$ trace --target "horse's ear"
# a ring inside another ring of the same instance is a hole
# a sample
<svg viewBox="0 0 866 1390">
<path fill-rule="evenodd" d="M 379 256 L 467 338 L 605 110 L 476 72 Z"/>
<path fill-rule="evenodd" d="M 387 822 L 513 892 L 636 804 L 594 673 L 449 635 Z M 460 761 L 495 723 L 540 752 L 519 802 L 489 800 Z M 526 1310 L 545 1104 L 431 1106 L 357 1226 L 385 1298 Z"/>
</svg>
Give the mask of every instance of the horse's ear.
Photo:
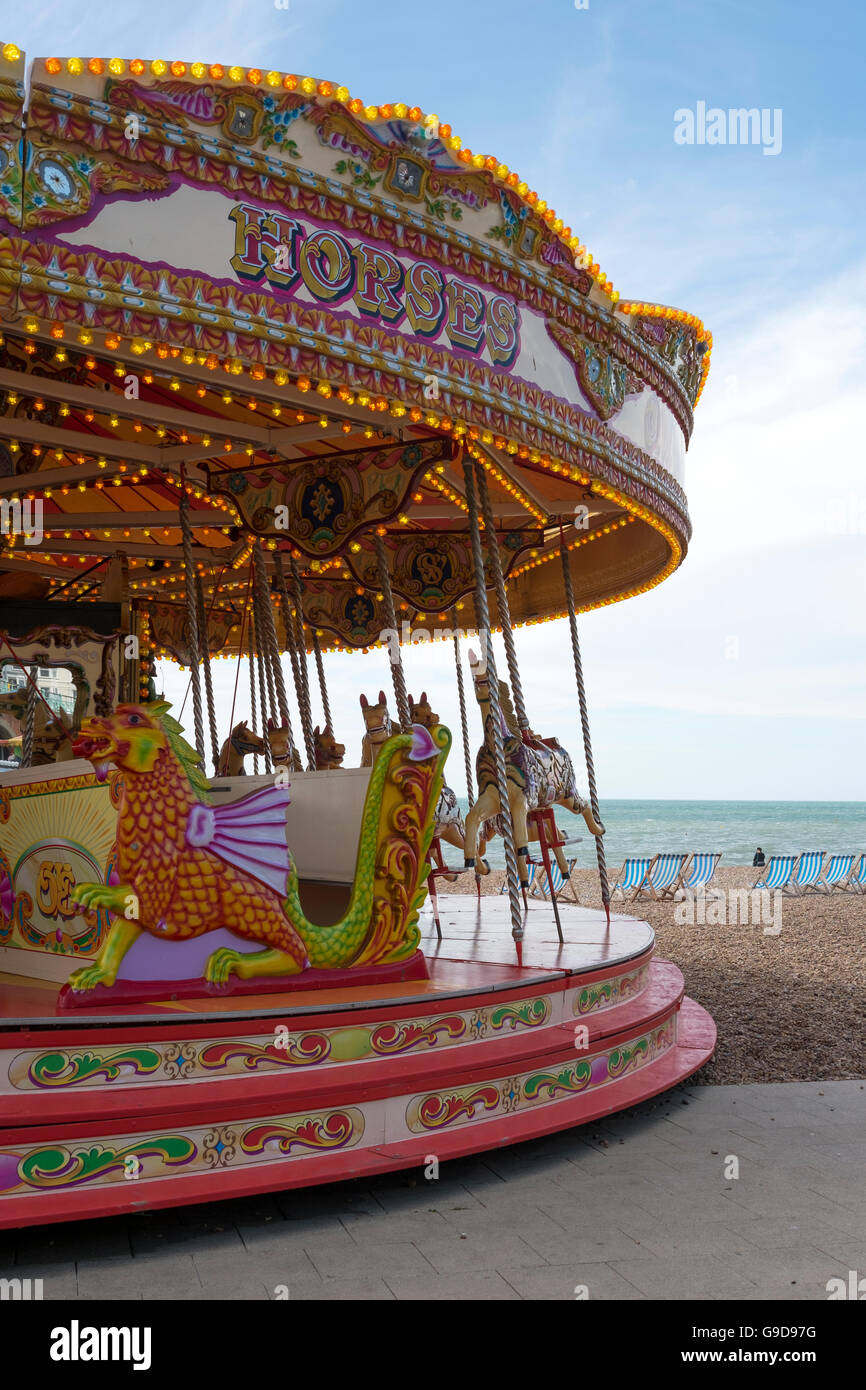
<svg viewBox="0 0 866 1390">
<path fill-rule="evenodd" d="M 361 693 L 360 698 L 360 705 L 362 709 L 368 709 L 368 701 L 365 695 Z"/>
<path fill-rule="evenodd" d="M 378 699 L 381 705 L 386 705 L 387 701 L 384 691 L 380 690 Z"/>
<path fill-rule="evenodd" d="M 416 703 L 411 693 L 408 693 L 408 700 L 410 707 L 414 707 Z M 423 700 L 423 695 L 422 698 Z"/>
<path fill-rule="evenodd" d="M 314 729 L 313 731 L 314 737 L 318 737 L 320 734 L 320 730 L 318 724 Z"/>
<path fill-rule="evenodd" d="M 428 699 L 426 691 L 422 691 L 421 698 L 420 702 L 422 705 L 428 703 Z"/>
<path fill-rule="evenodd" d="M 267 721 L 267 728 L 270 733 L 276 730 L 276 726 L 275 721 L 272 716 L 268 716 Z"/>
</svg>

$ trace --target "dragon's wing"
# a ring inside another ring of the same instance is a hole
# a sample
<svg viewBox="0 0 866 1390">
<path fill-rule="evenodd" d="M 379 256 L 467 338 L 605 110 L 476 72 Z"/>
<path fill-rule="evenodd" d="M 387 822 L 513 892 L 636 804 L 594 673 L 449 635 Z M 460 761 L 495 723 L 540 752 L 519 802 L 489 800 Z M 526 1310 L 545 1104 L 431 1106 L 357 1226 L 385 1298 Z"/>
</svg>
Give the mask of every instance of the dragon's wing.
<svg viewBox="0 0 866 1390">
<path fill-rule="evenodd" d="M 192 808 L 187 822 L 186 841 L 190 846 L 207 848 L 222 859 L 263 882 L 283 897 L 287 890 L 287 877 L 291 867 L 291 860 L 286 841 L 286 808 L 290 802 L 288 786 L 265 787 L 233 803 L 215 807 L 200 804 Z"/>
</svg>

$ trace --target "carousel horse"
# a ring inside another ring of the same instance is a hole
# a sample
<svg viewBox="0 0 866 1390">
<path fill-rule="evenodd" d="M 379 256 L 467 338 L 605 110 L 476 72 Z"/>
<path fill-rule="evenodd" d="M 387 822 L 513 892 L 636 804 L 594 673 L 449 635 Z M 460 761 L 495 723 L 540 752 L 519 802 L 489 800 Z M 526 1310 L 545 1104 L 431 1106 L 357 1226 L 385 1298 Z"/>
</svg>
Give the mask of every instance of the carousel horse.
<svg viewBox="0 0 866 1390">
<path fill-rule="evenodd" d="M 395 733 L 400 731 L 392 723 L 387 708 L 387 699 L 385 693 L 380 690 L 377 704 L 371 705 L 362 693 L 360 700 L 366 730 L 362 742 L 361 767 L 373 766 L 383 745 Z"/>
<path fill-rule="evenodd" d="M 521 879 L 526 882 L 529 834 L 528 812 L 558 805 L 582 816 L 594 837 L 604 835 L 604 827 L 595 821 L 590 805 L 578 793 L 571 757 L 555 738 L 542 739 L 528 731 L 522 735 L 516 721 L 507 684 L 499 681 L 501 724 L 510 810 L 514 828 L 515 847 L 519 856 Z M 484 741 L 475 761 L 479 796 L 466 817 L 465 866 L 483 875 L 490 871 L 484 860 L 476 869 L 476 852 L 480 837 L 486 838 L 501 812 L 495 756 L 493 716 L 490 703 L 489 678 L 475 653 L 470 649 L 469 660 L 476 695 L 484 723 Z M 553 849 L 559 869 L 568 878 L 568 867 L 560 845 L 554 844 Z"/>
<path fill-rule="evenodd" d="M 433 834 L 458 849 L 465 852 L 465 827 L 457 802 L 456 794 L 448 787 L 443 784 L 435 814 Z M 420 699 L 417 703 L 409 696 L 411 722 L 431 730 L 440 723 L 439 715 L 431 710 L 426 692 L 422 691 Z"/>
<path fill-rule="evenodd" d="M 220 776 L 234 776 L 245 775 L 244 757 L 251 754 L 264 754 L 264 741 L 242 720 L 233 729 L 221 748 L 218 763 Z"/>
<path fill-rule="evenodd" d="M 301 755 L 291 738 L 288 729 L 284 726 L 278 726 L 272 717 L 268 717 L 267 724 L 267 738 L 272 762 L 276 768 L 287 768 L 297 772 L 303 771 L 304 767 Z"/>
<path fill-rule="evenodd" d="M 346 750 L 345 745 L 337 743 L 330 725 L 326 724 L 324 728 L 320 731 L 318 724 L 313 731 L 315 750 L 316 770 L 335 770 L 341 767 Z"/>
</svg>

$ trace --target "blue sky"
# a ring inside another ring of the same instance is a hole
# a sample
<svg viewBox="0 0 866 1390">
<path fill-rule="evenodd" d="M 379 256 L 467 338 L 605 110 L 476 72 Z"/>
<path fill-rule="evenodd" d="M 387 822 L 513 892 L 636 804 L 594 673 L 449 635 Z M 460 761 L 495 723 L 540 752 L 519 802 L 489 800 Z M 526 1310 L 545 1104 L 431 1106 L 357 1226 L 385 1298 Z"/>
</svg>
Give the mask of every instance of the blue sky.
<svg viewBox="0 0 866 1390">
<path fill-rule="evenodd" d="M 291 0 L 286 10 L 266 0 L 128 6 L 47 4 L 25 9 L 0 0 L 0 38 L 17 42 L 31 55 L 156 57 L 255 64 L 338 80 L 369 102 L 404 101 L 438 113 L 472 149 L 504 158 L 568 220 L 624 296 L 673 303 L 699 315 L 715 334 L 712 372 L 699 410 L 685 478 L 696 535 L 684 567 L 651 594 L 582 619 L 584 657 L 593 715 L 596 762 L 602 796 L 864 800 L 866 685 L 866 475 L 862 458 L 866 340 L 866 251 L 863 244 L 866 99 L 861 67 L 866 28 L 862 9 L 850 3 L 734 3 L 727 0 L 593 0 L 581 11 L 569 0 L 438 0 L 433 6 L 385 0 Z M 566 627 L 547 625 L 518 635 L 532 726 L 579 749 Z M 675 145 L 673 112 L 701 101 L 709 106 L 782 109 L 782 150 L 775 158 L 752 146 Z M 357 691 L 373 694 L 389 680 L 385 656 L 328 658 L 332 705 L 353 762 L 360 734 Z M 458 728 L 450 652 L 439 646 L 406 654 L 409 688 L 423 685 L 445 720 Z M 182 698 L 183 680 L 171 671 L 165 690 Z M 217 663 L 219 688 L 229 691 L 228 665 Z M 461 791 L 457 752 L 450 780 Z"/>
</svg>

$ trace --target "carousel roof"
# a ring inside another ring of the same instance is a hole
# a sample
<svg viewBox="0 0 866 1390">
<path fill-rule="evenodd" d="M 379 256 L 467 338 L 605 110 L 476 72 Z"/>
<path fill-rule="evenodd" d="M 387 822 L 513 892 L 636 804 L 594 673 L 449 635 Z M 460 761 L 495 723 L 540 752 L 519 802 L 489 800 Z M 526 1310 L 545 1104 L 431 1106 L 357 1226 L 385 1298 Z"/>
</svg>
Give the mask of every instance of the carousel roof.
<svg viewBox="0 0 866 1390">
<path fill-rule="evenodd" d="M 291 74 L 158 60 L 36 59 L 25 110 L 22 55 L 9 43 L 0 50 L 0 493 L 7 523 L 19 503 L 23 518 L 0 536 L 0 598 L 93 602 L 124 596 L 147 617 L 158 650 L 184 657 L 181 498 L 190 500 L 194 563 L 203 581 L 212 651 L 236 651 L 248 597 L 253 545 L 294 560 L 301 578 L 305 618 L 326 646 L 367 647 L 387 628 L 376 560 L 376 539 L 383 539 L 399 618 L 431 630 L 476 625 L 462 457 L 468 452 L 485 472 L 514 623 L 538 622 L 564 613 L 559 538 L 566 540 L 579 609 L 614 602 L 650 588 L 678 567 L 691 535 L 681 468 L 712 341 L 697 319 L 676 310 L 621 300 L 586 249 L 536 193 L 495 158 L 465 150 L 447 125 L 402 104 L 367 107 L 341 86 Z M 41 527 L 27 534 L 27 505 L 41 502 Z M 22 166 L 21 131 L 31 153 Z"/>
</svg>

